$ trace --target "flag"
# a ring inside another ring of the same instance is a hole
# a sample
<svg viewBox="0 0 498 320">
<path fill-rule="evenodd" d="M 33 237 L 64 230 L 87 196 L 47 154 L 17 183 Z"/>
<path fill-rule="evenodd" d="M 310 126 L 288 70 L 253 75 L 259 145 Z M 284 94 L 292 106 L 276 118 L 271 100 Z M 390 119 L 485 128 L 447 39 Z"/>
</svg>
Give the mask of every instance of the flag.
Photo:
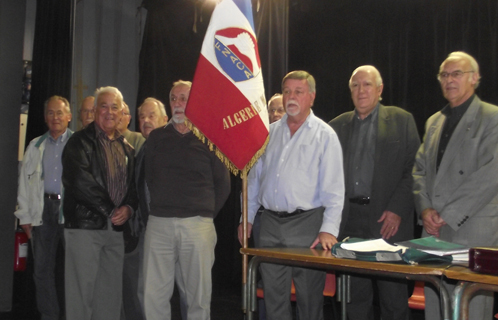
<svg viewBox="0 0 498 320">
<path fill-rule="evenodd" d="M 254 27 L 250 0 L 222 0 L 214 10 L 203 43 L 185 113 L 192 131 L 201 139 L 207 138 L 209 146 L 215 149 L 216 153 L 233 172 L 250 168 L 264 150 L 268 137 L 269 123 L 264 90 L 262 73 Z"/>
</svg>

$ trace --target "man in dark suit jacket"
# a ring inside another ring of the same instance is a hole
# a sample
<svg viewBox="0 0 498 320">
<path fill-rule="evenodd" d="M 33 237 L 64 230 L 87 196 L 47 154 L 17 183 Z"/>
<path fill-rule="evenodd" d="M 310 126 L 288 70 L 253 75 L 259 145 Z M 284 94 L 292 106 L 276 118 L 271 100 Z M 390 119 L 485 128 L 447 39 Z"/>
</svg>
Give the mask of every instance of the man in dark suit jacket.
<svg viewBox="0 0 498 320">
<path fill-rule="evenodd" d="M 412 191 L 413 180 L 411 173 L 415 155 L 420 143 L 414 119 L 411 114 L 397 107 L 384 106 L 379 103 L 383 87 L 382 79 L 378 70 L 372 66 L 361 66 L 352 73 L 349 85 L 355 110 L 341 115 L 329 122 L 337 134 L 343 149 L 346 191 L 345 202 L 339 236 L 339 241 L 349 236 L 364 238 L 382 238 L 392 241 L 406 240 L 413 238 L 414 208 Z M 373 319 L 373 282 L 375 281 L 379 290 L 381 316 L 383 320 L 396 320 L 409 319 L 408 296 L 406 282 L 397 280 L 374 278 L 366 276 L 351 276 L 351 303 L 346 307 L 350 320 Z"/>
<path fill-rule="evenodd" d="M 483 246 L 498 246 L 498 110 L 497 106 L 483 102 L 474 94 L 480 79 L 478 64 L 473 57 L 463 52 L 454 52 L 441 64 L 438 77 L 444 96 L 450 103 L 427 120 L 424 141 L 417 154 L 413 171 L 415 200 L 416 208 L 424 227 L 423 236 L 433 235 L 443 240 L 454 242 L 470 247 Z M 469 311 L 469 319 L 491 319 L 493 308 L 492 293 L 481 292 L 471 300 Z M 426 299 L 426 319 L 437 319 L 440 315 L 437 293 L 430 287 L 426 287 L 425 291 Z M 445 281 L 446 286 L 450 291 L 454 286 Z"/>
</svg>

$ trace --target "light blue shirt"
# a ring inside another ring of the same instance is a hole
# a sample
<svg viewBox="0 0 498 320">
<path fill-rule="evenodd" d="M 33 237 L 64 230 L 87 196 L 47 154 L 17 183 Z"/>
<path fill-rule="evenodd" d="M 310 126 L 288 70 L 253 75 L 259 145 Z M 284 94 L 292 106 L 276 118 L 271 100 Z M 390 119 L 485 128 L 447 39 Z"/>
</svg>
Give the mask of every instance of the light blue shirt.
<svg viewBox="0 0 498 320">
<path fill-rule="evenodd" d="M 67 130 L 55 140 L 50 134 L 46 138 L 44 155 L 43 156 L 43 165 L 44 187 L 44 192 L 52 194 L 61 194 L 61 190 L 62 184 L 61 180 L 62 170 L 62 164 L 61 162 L 62 152 L 68 139 L 68 130 Z"/>
<path fill-rule="evenodd" d="M 287 114 L 270 126 L 269 141 L 265 152 L 248 174 L 248 221 L 252 223 L 260 204 L 271 211 L 279 211 L 292 212 L 298 209 L 308 210 L 319 207 L 325 207 L 323 222 L 320 231 L 329 233 L 337 237 L 341 220 L 345 194 L 342 149 L 337 135 L 330 126 L 318 118 L 311 112 L 306 120 L 292 137 L 287 122 Z"/>
</svg>

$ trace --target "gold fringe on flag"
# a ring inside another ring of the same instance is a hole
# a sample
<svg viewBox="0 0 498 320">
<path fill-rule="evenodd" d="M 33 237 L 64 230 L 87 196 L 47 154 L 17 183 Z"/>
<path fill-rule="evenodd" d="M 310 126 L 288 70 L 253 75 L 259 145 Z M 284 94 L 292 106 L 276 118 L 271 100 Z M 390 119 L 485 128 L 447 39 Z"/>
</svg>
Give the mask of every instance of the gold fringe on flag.
<svg viewBox="0 0 498 320">
<path fill-rule="evenodd" d="M 232 163 L 228 157 L 227 157 L 206 137 L 204 135 L 191 121 L 186 118 L 185 121 L 186 126 L 188 127 L 199 140 L 206 144 L 207 139 L 207 144 L 210 150 L 214 152 L 224 165 L 236 176 L 238 175 L 239 169 Z M 262 147 L 256 152 L 248 163 L 244 168 L 247 173 L 257 161 L 263 154 L 269 141 L 269 135 L 265 141 Z"/>
</svg>

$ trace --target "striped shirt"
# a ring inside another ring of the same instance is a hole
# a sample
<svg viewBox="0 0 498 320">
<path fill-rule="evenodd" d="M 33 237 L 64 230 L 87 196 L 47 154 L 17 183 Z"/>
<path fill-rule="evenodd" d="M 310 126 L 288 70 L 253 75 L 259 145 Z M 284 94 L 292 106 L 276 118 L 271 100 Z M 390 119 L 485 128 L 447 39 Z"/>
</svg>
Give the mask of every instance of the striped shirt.
<svg viewBox="0 0 498 320">
<path fill-rule="evenodd" d="M 111 199 L 116 206 L 119 206 L 122 202 L 126 194 L 127 189 L 126 185 L 127 177 L 127 159 L 123 145 L 124 141 L 124 137 L 117 131 L 115 133 L 115 139 L 111 140 L 103 130 L 99 126 L 95 124 L 96 128 L 96 135 L 105 155 L 105 169 L 106 174 L 107 190 Z"/>
</svg>

